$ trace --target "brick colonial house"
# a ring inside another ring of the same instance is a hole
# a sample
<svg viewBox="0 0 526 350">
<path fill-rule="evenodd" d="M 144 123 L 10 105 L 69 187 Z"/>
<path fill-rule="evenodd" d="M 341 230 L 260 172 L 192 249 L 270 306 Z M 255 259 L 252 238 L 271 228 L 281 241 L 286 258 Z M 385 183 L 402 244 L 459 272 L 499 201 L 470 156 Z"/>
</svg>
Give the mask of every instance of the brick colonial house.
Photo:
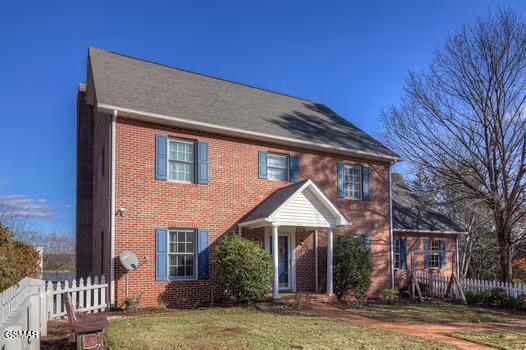
<svg viewBox="0 0 526 350">
<path fill-rule="evenodd" d="M 208 302 L 220 294 L 209 265 L 215 247 L 226 234 L 238 234 L 257 241 L 273 255 L 275 268 L 273 295 L 277 299 L 282 292 L 305 292 L 332 293 L 332 251 L 334 235 L 354 234 L 370 247 L 374 260 L 372 296 L 404 279 L 412 249 L 426 249 L 423 268 L 452 271 L 454 254 L 445 253 L 455 244 L 459 228 L 450 230 L 409 220 L 410 215 L 398 215 L 392 220 L 391 167 L 398 159 L 397 155 L 327 107 L 318 103 L 96 49 L 89 48 L 87 82 L 79 87 L 77 119 L 77 277 L 104 273 L 111 281 L 111 303 L 120 307 L 125 301 L 125 271 L 118 258 L 123 251 L 132 251 L 140 258 L 141 267 L 128 275 L 128 296 L 141 296 L 141 307 L 163 304 L 173 307 L 185 307 Z"/>
</svg>

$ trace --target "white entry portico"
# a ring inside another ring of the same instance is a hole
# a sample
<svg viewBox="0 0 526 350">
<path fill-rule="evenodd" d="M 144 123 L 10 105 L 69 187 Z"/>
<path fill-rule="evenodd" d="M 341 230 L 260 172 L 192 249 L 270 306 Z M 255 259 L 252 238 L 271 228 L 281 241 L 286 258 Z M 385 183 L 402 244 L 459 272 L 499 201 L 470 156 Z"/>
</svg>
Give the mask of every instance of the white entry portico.
<svg viewBox="0 0 526 350">
<path fill-rule="evenodd" d="M 256 207 L 243 221 L 239 223 L 239 227 L 256 228 L 265 227 L 265 247 L 272 255 L 274 266 L 273 297 L 278 300 L 280 296 L 280 289 L 295 292 L 296 288 L 296 248 L 295 235 L 297 226 L 306 229 L 328 229 L 327 246 L 327 294 L 333 295 L 333 251 L 334 231 L 337 226 L 350 225 L 350 223 L 338 209 L 310 179 L 279 189 Z"/>
</svg>

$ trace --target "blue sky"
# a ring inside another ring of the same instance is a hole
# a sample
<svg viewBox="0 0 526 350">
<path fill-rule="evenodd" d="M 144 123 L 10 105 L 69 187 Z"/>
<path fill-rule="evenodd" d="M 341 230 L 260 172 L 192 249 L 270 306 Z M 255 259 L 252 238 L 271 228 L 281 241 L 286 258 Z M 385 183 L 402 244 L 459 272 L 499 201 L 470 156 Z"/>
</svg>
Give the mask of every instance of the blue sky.
<svg viewBox="0 0 526 350">
<path fill-rule="evenodd" d="M 30 216 L 32 227 L 48 232 L 74 235 L 75 221 L 76 146 L 75 104 L 78 83 L 85 81 L 87 47 L 92 46 L 322 102 L 373 135 L 379 133 L 381 110 L 399 101 L 408 71 L 424 69 L 431 61 L 435 48 L 444 42 L 449 32 L 501 8 L 513 8 L 524 14 L 526 3 L 519 1 L 260 1 L 83 1 L 27 1 L 2 2 L 0 14 L 0 131 L 0 202 Z"/>
</svg>

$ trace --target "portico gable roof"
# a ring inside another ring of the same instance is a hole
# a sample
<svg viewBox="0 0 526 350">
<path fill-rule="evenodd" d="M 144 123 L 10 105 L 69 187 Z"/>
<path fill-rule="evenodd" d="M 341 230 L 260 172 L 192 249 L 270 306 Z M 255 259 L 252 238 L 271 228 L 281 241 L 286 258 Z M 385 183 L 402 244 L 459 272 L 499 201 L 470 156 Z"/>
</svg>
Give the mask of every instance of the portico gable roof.
<svg viewBox="0 0 526 350">
<path fill-rule="evenodd" d="M 339 210 L 311 180 L 306 180 L 280 189 L 275 192 L 256 207 L 239 223 L 239 227 L 249 227 L 253 228 L 273 225 L 284 226 L 317 227 L 324 228 L 334 226 L 350 225 L 350 223 Z"/>
</svg>

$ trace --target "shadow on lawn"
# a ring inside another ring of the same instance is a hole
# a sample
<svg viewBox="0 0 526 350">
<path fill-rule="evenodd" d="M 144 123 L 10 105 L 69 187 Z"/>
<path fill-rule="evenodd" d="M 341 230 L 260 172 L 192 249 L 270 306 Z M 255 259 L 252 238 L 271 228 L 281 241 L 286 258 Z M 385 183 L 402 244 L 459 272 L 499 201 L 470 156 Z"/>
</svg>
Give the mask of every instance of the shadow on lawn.
<svg viewBox="0 0 526 350">
<path fill-rule="evenodd" d="M 495 310 L 486 308 L 451 304 L 421 304 L 405 303 L 393 304 L 373 303 L 363 307 L 346 309 L 349 312 L 361 316 L 381 321 L 388 322 L 411 324 L 428 323 L 500 323 L 512 323 L 526 320 L 526 314 L 522 313 L 510 312 L 503 310 Z"/>
</svg>

